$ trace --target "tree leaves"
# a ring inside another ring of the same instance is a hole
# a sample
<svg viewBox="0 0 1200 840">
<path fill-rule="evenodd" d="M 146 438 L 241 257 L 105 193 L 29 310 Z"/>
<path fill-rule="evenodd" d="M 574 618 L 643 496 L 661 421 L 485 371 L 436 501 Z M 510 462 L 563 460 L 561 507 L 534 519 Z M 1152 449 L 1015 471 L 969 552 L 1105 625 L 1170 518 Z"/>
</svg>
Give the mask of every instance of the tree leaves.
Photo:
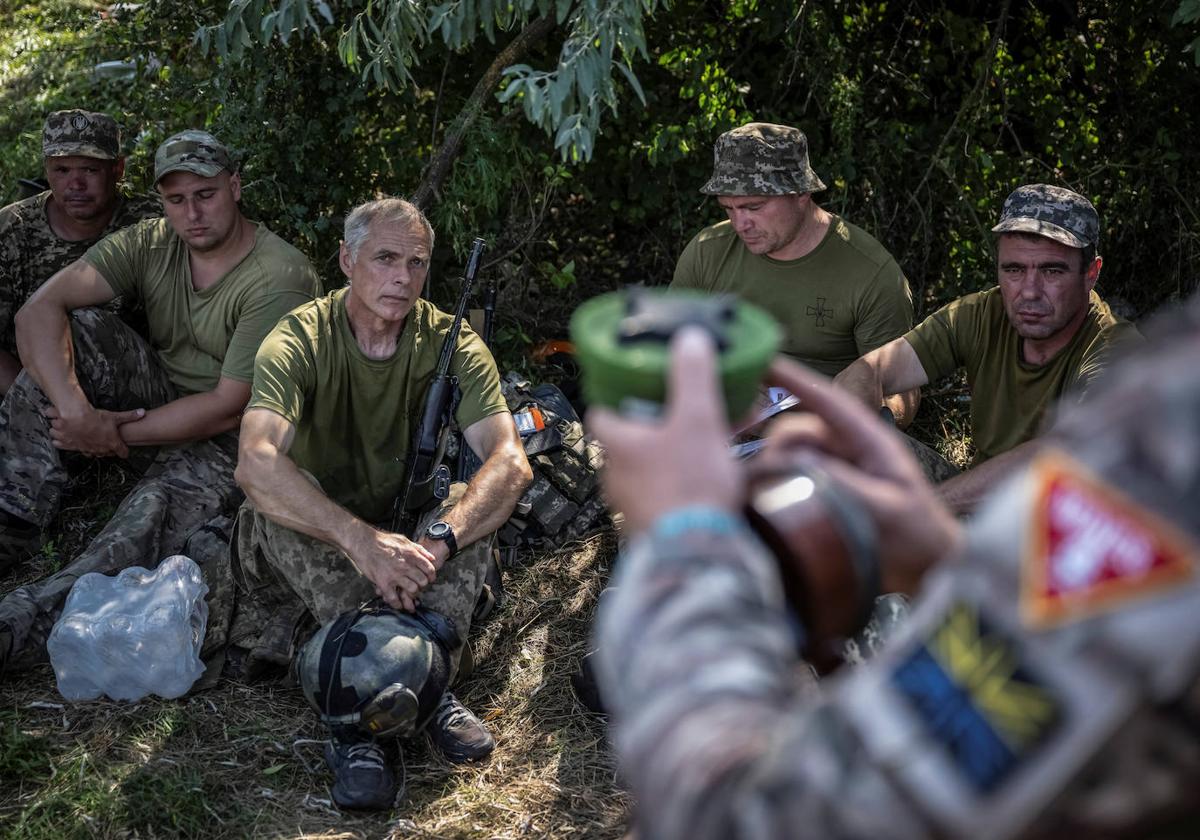
<svg viewBox="0 0 1200 840">
<path fill-rule="evenodd" d="M 506 84 L 496 97 L 502 102 L 520 99 L 525 117 L 551 135 L 564 160 L 590 160 L 604 111 L 616 114 L 620 98 L 614 79 L 619 72 L 642 103 L 646 96 L 632 66 L 634 57 L 648 58 L 643 19 L 660 7 L 660 0 L 553 0 L 553 15 L 567 32 L 554 70 L 537 70 L 526 64 L 515 64 L 504 71 Z M 339 6 L 349 16 L 338 42 L 338 55 L 346 66 L 358 71 L 363 80 L 386 90 L 399 91 L 416 84 L 410 69 L 418 63 L 419 50 L 434 37 L 456 52 L 472 47 L 480 36 L 494 44 L 497 32 L 511 32 L 528 24 L 533 17 L 551 13 L 549 0 L 452 0 L 430 4 L 419 0 L 372 0 L 364 5 L 352 0 Z M 194 39 L 204 54 L 213 49 L 221 59 L 242 60 L 248 49 L 276 41 L 286 45 L 293 36 L 315 34 L 337 24 L 333 9 L 323 0 L 232 0 L 223 22 L 198 29 Z"/>
</svg>

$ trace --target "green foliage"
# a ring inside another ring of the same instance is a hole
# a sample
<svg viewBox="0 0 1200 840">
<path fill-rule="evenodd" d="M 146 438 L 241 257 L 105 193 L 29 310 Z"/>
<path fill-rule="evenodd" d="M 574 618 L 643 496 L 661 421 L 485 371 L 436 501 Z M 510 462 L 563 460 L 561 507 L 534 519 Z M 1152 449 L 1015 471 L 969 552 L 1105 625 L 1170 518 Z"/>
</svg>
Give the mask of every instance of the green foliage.
<svg viewBox="0 0 1200 840">
<path fill-rule="evenodd" d="M 1171 20 L 1171 25 L 1176 26 L 1180 24 L 1194 24 L 1200 20 L 1200 0 L 1182 0 Z M 1193 53 L 1193 61 L 1196 66 L 1200 66 L 1200 37 L 1196 37 L 1186 48 Z"/>
<path fill-rule="evenodd" d="M 544 262 L 539 265 L 539 269 L 544 273 L 551 286 L 558 291 L 563 291 L 576 284 L 575 267 L 575 260 L 570 260 L 558 268 L 553 263 Z"/>
<path fill-rule="evenodd" d="M 659 0 L 557 0 L 551 10 L 549 0 L 516 0 L 512 2 L 469 0 L 438 4 L 397 0 L 360 3 L 352 0 L 338 5 L 338 11 L 348 17 L 338 40 L 338 54 L 342 62 L 381 89 L 397 93 L 418 84 L 412 73 L 431 39 L 437 37 L 445 48 L 456 52 L 469 49 L 480 35 L 494 44 L 497 32 L 513 32 L 550 13 L 567 32 L 554 70 L 537 70 L 526 64 L 515 64 L 503 69 L 508 82 L 499 96 L 500 102 L 519 101 L 528 120 L 554 136 L 554 146 L 565 160 L 591 160 L 603 110 L 617 114 L 619 97 L 613 73 L 620 73 L 640 100 L 646 99 L 631 64 L 635 55 L 648 56 L 642 18 L 657 8 Z M 324 0 L 232 0 L 222 23 L 199 27 L 194 38 L 204 54 L 214 50 L 221 59 L 242 60 L 257 44 L 286 43 L 298 32 L 324 38 L 335 23 L 334 14 Z"/>
<path fill-rule="evenodd" d="M 538 71 L 523 63 L 509 67 L 503 72 L 509 81 L 500 98 L 501 102 L 520 101 L 526 118 L 554 136 L 554 147 L 562 153 L 564 160 L 591 160 L 604 105 L 615 115 L 618 111 L 618 94 L 613 75 L 614 68 L 622 74 L 639 100 L 645 105 L 645 93 L 631 66 L 634 55 L 648 56 L 642 18 L 657 8 L 657 0 L 580 0 L 570 12 L 570 2 L 558 2 L 558 17 L 560 22 L 566 17 L 569 32 L 553 71 Z"/>
<path fill-rule="evenodd" d="M 1006 193 L 1023 182 L 1048 181 L 1077 188 L 1095 200 L 1104 224 L 1102 294 L 1121 297 L 1137 315 L 1196 288 L 1200 232 L 1196 177 L 1200 80 L 1192 61 L 1195 1 L 1135 5 L 1085 0 L 1076 7 L 983 0 L 953 5 L 940 0 L 794 0 L 787 3 L 674 1 L 673 5 L 566 2 L 316 3 L 306 0 L 149 0 L 134 11 L 101 19 L 86 0 L 42 0 L 0 11 L 0 177 L 10 199 L 15 178 L 37 175 L 39 125 L 47 110 L 84 104 L 113 112 L 125 128 L 131 186 L 148 189 L 150 158 L 157 142 L 185 126 L 207 127 L 232 146 L 243 164 L 247 211 L 307 251 L 332 285 L 342 282 L 334 258 L 343 215 L 354 204 L 379 193 L 409 195 L 496 51 L 539 15 L 551 14 L 561 27 L 495 87 L 507 101 L 490 103 L 474 123 L 430 213 L 440 236 L 430 296 L 443 306 L 453 299 L 464 248 L 477 233 L 490 241 L 489 266 L 501 276 L 501 322 L 514 324 L 504 351 L 514 361 L 528 343 L 559 335 L 578 301 L 625 282 L 665 283 L 686 240 L 721 213 L 698 189 L 710 172 L 712 141 L 720 131 L 753 119 L 800 125 L 809 136 L 813 164 L 830 188 L 818 201 L 875 234 L 895 254 L 911 279 L 921 312 L 993 282 L 990 228 Z M 544 136 L 545 108 L 552 123 L 557 100 L 563 127 L 588 131 L 592 160 L 566 166 Z M 599 124 L 579 115 L 580 85 L 600 85 L 589 101 L 608 115 Z M 623 77 L 609 62 L 638 67 L 638 87 L 601 88 Z M 130 78 L 98 75 L 96 63 L 130 61 Z"/>
</svg>

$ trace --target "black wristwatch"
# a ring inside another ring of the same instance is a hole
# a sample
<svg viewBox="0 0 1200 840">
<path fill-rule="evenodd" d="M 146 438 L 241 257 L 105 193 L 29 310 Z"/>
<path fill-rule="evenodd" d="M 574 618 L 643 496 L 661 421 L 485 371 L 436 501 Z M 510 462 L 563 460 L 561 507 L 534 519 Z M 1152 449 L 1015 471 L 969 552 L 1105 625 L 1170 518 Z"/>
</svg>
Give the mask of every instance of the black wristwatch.
<svg viewBox="0 0 1200 840">
<path fill-rule="evenodd" d="M 438 520 L 429 525 L 425 533 L 426 537 L 432 540 L 442 541 L 446 543 L 450 557 L 454 556 L 458 550 L 458 544 L 452 526 L 448 523 L 442 520 Z"/>
</svg>

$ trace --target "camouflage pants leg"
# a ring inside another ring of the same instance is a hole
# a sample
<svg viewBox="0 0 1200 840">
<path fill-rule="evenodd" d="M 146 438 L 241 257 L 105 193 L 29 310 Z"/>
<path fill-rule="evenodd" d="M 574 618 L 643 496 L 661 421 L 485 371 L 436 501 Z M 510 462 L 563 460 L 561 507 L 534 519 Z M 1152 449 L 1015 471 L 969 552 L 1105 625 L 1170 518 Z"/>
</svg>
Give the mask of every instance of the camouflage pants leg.
<svg viewBox="0 0 1200 840">
<path fill-rule="evenodd" d="M 17 589 L 0 601 L 0 623 L 7 624 L 13 634 L 12 666 L 18 668 L 44 659 L 45 641 L 74 582 L 83 575 L 94 572 L 110 575 L 130 566 L 155 567 L 165 557 L 182 552 L 189 537 L 223 513 L 231 512 L 244 497 L 233 478 L 237 455 L 237 438 L 230 433 L 212 439 L 160 449 L 149 469 L 86 549 L 63 569 L 35 583 Z"/>
<path fill-rule="evenodd" d="M 56 515 L 67 477 L 62 454 L 51 444 L 49 420 L 43 415 L 51 404 L 27 371 L 19 375 L 0 406 L 0 509 L 43 528 Z M 75 371 L 84 392 L 95 407 L 111 410 L 156 407 L 174 398 L 174 389 L 149 345 L 119 318 L 103 310 L 88 308 L 71 312 L 71 328 L 75 354 Z M 149 454 L 142 449 L 141 458 Z"/>
<path fill-rule="evenodd" d="M 333 546 L 277 524 L 255 510 L 248 501 L 239 510 L 233 543 L 235 567 L 241 593 L 230 641 L 249 648 L 256 629 L 243 619 L 247 607 L 259 616 L 287 614 L 300 602 L 321 626 L 376 596 L 373 584 L 360 574 L 343 552 Z M 483 585 L 494 539 L 490 536 L 463 547 L 439 570 L 434 583 L 419 596 L 422 605 L 452 620 L 464 643 L 469 633 L 472 614 Z M 455 483 L 447 499 L 420 518 L 417 533 L 448 513 L 465 492 L 465 484 Z"/>
<path fill-rule="evenodd" d="M 932 483 L 937 484 L 960 473 L 959 469 L 952 464 L 932 448 L 901 432 L 900 437 L 917 460 L 926 478 Z"/>
</svg>

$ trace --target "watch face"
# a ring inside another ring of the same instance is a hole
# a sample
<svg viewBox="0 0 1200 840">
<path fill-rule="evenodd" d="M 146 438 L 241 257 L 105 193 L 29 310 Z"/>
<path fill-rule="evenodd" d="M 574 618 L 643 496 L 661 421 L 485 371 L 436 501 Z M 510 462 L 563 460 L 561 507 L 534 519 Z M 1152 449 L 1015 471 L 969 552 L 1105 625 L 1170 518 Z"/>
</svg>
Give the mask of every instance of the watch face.
<svg viewBox="0 0 1200 840">
<path fill-rule="evenodd" d="M 431 524 L 427 531 L 429 537 L 438 540 L 445 540 L 451 533 L 451 527 L 445 522 L 439 521 Z"/>
</svg>

